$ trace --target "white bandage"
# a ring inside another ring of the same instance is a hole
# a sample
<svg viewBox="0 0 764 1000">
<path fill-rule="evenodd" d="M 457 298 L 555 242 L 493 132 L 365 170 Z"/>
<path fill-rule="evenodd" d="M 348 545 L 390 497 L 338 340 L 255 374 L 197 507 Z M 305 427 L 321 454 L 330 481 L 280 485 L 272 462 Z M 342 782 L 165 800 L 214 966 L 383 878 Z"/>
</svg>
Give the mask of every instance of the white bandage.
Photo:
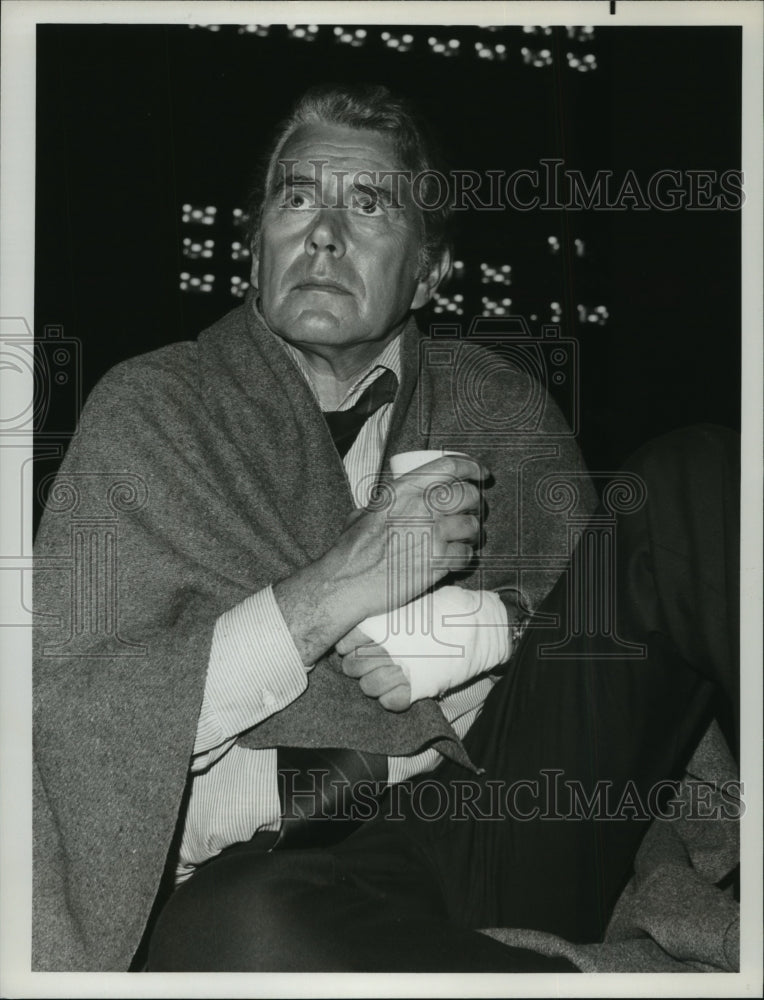
<svg viewBox="0 0 764 1000">
<path fill-rule="evenodd" d="M 436 697 L 506 661 L 511 651 L 510 633 L 506 609 L 497 594 L 487 591 L 474 591 L 454 586 L 444 586 L 391 612 L 366 619 L 357 626 L 396 663 L 402 668 L 410 684 L 412 702 L 428 697 Z"/>
</svg>

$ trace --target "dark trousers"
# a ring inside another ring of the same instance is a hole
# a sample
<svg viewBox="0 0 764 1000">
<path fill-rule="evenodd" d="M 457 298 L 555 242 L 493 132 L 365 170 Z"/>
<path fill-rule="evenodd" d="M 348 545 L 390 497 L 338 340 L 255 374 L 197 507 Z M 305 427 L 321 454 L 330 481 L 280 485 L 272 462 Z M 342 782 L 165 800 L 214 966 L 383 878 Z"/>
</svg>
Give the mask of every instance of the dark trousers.
<svg viewBox="0 0 764 1000">
<path fill-rule="evenodd" d="M 392 789 L 379 815 L 333 849 L 262 853 L 253 845 L 237 845 L 203 867 L 171 896 L 150 941 L 150 970 L 353 971 L 575 971 L 568 962 L 502 946 L 474 929 L 499 926 L 546 930 L 576 942 L 600 941 L 646 828 L 664 806 L 709 721 L 716 715 L 735 754 L 739 740 L 738 641 L 739 437 L 720 428 L 700 427 L 667 435 L 638 452 L 627 465 L 647 486 L 646 502 L 639 511 L 618 518 L 615 533 L 614 628 L 571 631 L 570 573 L 581 575 L 587 553 L 581 549 L 540 610 L 558 623 L 530 629 L 464 742 L 471 757 L 484 771 L 476 777 L 449 760 L 408 788 Z M 602 595 L 580 593 L 574 600 L 599 600 Z M 639 654 L 614 656 L 613 635 L 625 654 Z"/>
</svg>

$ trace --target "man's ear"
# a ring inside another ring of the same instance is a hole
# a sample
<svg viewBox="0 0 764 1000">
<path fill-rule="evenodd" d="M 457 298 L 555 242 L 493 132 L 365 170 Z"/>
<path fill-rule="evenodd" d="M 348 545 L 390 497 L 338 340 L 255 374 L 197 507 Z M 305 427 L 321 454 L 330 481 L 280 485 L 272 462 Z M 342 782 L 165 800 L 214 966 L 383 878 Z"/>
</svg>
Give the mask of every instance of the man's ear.
<svg viewBox="0 0 764 1000">
<path fill-rule="evenodd" d="M 251 245 L 251 257 L 250 280 L 251 286 L 256 289 L 259 287 L 259 247 L 257 241 L 253 241 Z"/>
<path fill-rule="evenodd" d="M 410 308 L 414 310 L 421 308 L 430 301 L 440 285 L 450 274 L 452 263 L 452 256 L 449 248 L 444 248 L 439 257 L 425 275 L 421 276 L 416 287 Z"/>
</svg>

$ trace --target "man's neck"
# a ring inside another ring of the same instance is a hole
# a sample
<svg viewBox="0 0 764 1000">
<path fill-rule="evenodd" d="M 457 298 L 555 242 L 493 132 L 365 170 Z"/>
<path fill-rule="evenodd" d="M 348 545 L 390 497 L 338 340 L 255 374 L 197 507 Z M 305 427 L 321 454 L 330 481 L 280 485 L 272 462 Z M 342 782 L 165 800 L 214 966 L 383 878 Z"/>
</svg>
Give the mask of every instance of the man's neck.
<svg viewBox="0 0 764 1000">
<path fill-rule="evenodd" d="M 400 330 L 393 335 L 381 341 L 366 345 L 368 349 L 362 352 L 351 350 L 327 353 L 322 348 L 314 349 L 312 345 L 298 344 L 284 340 L 282 342 L 295 358 L 312 386 L 322 410 L 338 410 L 353 387 L 375 368 L 383 356 L 391 357 L 388 349 L 400 336 Z M 397 364 L 391 365 L 398 375 Z"/>
<path fill-rule="evenodd" d="M 374 353 L 368 352 L 361 360 L 346 359 L 344 364 L 331 364 L 323 355 L 292 345 L 299 353 L 303 362 L 310 373 L 310 378 L 322 409 L 335 410 L 340 406 L 353 386 L 373 367 L 376 360 L 383 352 L 388 343 L 384 342 Z"/>
<path fill-rule="evenodd" d="M 303 365 L 308 372 L 315 393 L 323 410 L 334 410 L 339 407 L 355 383 L 373 368 L 375 362 L 384 352 L 389 344 L 399 336 L 405 327 L 405 322 L 380 341 L 371 341 L 345 347 L 294 342 L 283 338 L 276 334 L 288 348 L 298 354 Z M 263 323 L 267 326 L 258 302 L 254 302 L 254 309 Z"/>
</svg>

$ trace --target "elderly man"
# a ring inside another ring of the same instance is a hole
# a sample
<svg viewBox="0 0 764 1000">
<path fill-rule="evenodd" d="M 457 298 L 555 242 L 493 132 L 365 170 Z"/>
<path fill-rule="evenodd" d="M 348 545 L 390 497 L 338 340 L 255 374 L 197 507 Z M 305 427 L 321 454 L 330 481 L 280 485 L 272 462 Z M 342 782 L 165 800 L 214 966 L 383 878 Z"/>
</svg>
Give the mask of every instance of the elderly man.
<svg viewBox="0 0 764 1000">
<path fill-rule="evenodd" d="M 635 774 L 634 753 L 646 715 L 661 736 L 654 757 L 637 770 L 641 786 L 676 774 L 709 717 L 696 673 L 639 661 L 592 682 L 582 649 L 564 661 L 540 662 L 537 648 L 565 618 L 565 586 L 558 585 L 520 659 L 512 650 L 528 614 L 544 601 L 568 552 L 567 518 L 538 497 L 550 475 L 576 483 L 580 518 L 593 508 L 593 493 L 569 429 L 548 397 L 534 420 L 516 420 L 512 439 L 491 435 L 491 420 L 529 397 L 529 377 L 516 367 L 469 344 L 448 367 L 428 364 L 411 314 L 428 302 L 451 267 L 444 221 L 419 180 L 439 164 L 407 107 L 382 88 L 323 88 L 306 94 L 282 128 L 271 151 L 253 231 L 252 297 L 192 343 L 173 345 L 115 368 L 93 392 L 51 495 L 38 540 L 37 609 L 49 617 L 36 632 L 35 967 L 54 969 L 128 969 L 177 970 L 575 970 L 571 963 L 499 944 L 474 928 L 502 925 L 534 927 L 589 941 L 599 938 L 642 831 L 611 822 L 601 840 L 590 824 L 539 824 L 518 792 L 545 769 L 567 767 L 578 779 L 599 780 L 595 745 L 611 749 L 612 721 L 600 730 L 607 699 L 642 697 L 634 722 L 617 726 L 621 750 L 608 758 L 607 777 L 622 784 Z M 465 417 L 453 369 L 466 360 L 489 366 L 469 454 L 442 454 L 393 479 L 391 456 L 435 448 L 463 452 Z M 97 497 L 107 495 L 114 531 L 94 556 Z M 435 782 L 414 781 L 418 796 L 402 803 L 394 791 L 437 767 Z M 55 564 L 74 550 L 73 588 Z M 96 565 L 113 570 L 113 590 L 101 589 Z M 488 800 L 500 784 L 514 794 Z M 405 643 L 394 640 L 405 615 Z"/>
</svg>

